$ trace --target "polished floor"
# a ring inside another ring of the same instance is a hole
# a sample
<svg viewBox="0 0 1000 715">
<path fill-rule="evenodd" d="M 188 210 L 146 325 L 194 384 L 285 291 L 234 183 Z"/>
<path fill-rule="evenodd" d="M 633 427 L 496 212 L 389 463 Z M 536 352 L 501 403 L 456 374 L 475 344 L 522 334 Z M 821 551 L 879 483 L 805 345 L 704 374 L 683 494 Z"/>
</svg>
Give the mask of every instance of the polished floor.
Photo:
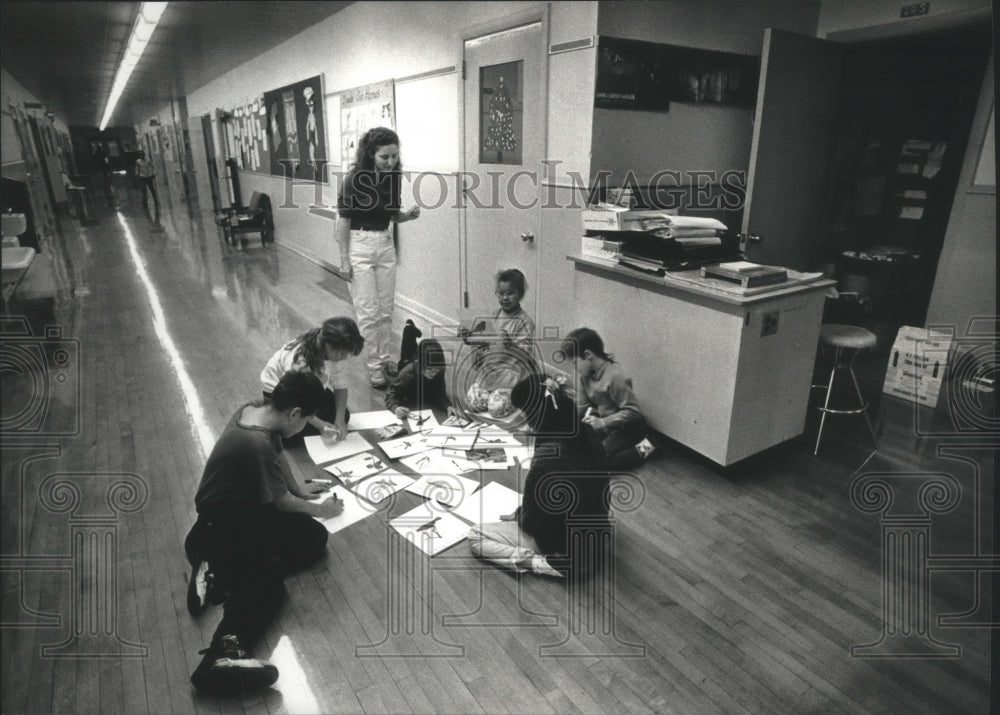
<svg viewBox="0 0 1000 715">
<path fill-rule="evenodd" d="M 332 315 L 352 313 L 343 281 L 281 245 L 234 250 L 226 245 L 209 212 L 164 195 L 159 226 L 143 212 L 136 188 L 116 176 L 113 206 L 97 205 L 99 224 L 87 226 L 61 215 L 61 236 L 50 242 L 4 313 L 3 327 L 2 711 L 7 712 L 330 712 L 987 713 L 990 685 L 988 560 L 992 536 L 993 442 L 947 415 L 884 398 L 877 402 L 878 451 L 856 420 L 834 423 L 817 458 L 807 437 L 724 472 L 668 442 L 636 474 L 616 516 L 615 578 L 600 592 L 575 594 L 555 581 L 477 569 L 465 544 L 405 574 L 416 593 L 401 621 L 392 598 L 384 525 L 373 517 L 331 537 L 328 561 L 288 581 L 289 599 L 257 654 L 276 662 L 282 675 L 272 692 L 239 698 L 210 698 L 194 693 L 187 679 L 218 620 L 216 609 L 195 620 L 185 612 L 186 568 L 181 543 L 194 517 L 193 497 L 207 451 L 236 406 L 259 393 L 258 372 L 277 345 Z M 353 412 L 381 406 L 381 394 L 368 389 L 359 364 L 349 395 Z M 866 389 L 876 394 L 886 362 L 879 355 L 860 365 Z"/>
</svg>

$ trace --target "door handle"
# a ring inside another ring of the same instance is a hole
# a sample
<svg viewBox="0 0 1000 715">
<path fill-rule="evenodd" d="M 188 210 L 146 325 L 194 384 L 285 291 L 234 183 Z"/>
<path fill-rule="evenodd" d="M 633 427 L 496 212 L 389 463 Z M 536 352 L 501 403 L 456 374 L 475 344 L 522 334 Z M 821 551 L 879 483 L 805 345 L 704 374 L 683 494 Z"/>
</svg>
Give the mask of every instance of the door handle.
<svg viewBox="0 0 1000 715">
<path fill-rule="evenodd" d="M 740 252 L 745 252 L 749 243 L 759 243 L 763 241 L 760 235 L 752 233 L 742 233 L 737 236 L 739 242 L 738 247 Z"/>
<path fill-rule="evenodd" d="M 528 242 L 533 241 L 535 237 L 533 233 L 529 232 L 525 232 L 521 234 L 521 240 L 524 242 Z"/>
</svg>

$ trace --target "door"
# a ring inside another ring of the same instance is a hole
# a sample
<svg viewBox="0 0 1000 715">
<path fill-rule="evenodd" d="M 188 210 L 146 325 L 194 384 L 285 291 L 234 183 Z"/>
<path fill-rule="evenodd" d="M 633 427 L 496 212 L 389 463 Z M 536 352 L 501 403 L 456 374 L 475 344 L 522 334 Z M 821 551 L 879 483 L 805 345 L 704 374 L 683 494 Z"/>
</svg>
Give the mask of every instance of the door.
<svg viewBox="0 0 1000 715">
<path fill-rule="evenodd" d="M 471 39 L 464 42 L 464 203 L 463 264 L 464 306 L 476 315 L 491 315 L 498 310 L 494 281 L 496 271 L 516 267 L 524 273 L 529 287 L 521 306 L 534 320 L 538 269 L 537 235 L 540 224 L 541 171 L 545 140 L 545 34 L 540 20 Z"/>
<path fill-rule="evenodd" d="M 836 43 L 768 28 L 765 35 L 742 231 L 759 236 L 759 241 L 751 240 L 747 246 L 747 258 L 755 262 L 807 270 L 818 265 L 828 190 L 829 164 L 831 160 L 842 68 L 842 49 Z"/>
</svg>

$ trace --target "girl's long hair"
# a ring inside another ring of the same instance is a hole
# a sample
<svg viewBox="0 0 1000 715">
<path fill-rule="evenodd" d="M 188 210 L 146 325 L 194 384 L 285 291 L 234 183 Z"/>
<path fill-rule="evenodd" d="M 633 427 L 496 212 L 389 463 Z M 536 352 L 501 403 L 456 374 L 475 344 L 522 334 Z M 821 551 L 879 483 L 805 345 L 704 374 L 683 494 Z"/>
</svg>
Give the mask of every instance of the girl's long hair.
<svg viewBox="0 0 1000 715">
<path fill-rule="evenodd" d="M 351 354 L 356 356 L 363 350 L 364 342 L 356 323 L 353 319 L 346 317 L 336 317 L 325 320 L 321 327 L 307 331 L 288 343 L 285 348 L 297 347 L 294 354 L 294 361 L 303 360 L 311 372 L 317 373 L 321 371 L 325 360 L 325 346 L 328 345 L 337 350 L 346 350 Z"/>
<path fill-rule="evenodd" d="M 360 170 L 371 171 L 375 169 L 374 156 L 379 147 L 394 144 L 400 146 L 399 138 L 394 130 L 384 127 L 375 127 L 367 131 L 359 141 L 353 166 L 353 170 Z M 402 169 L 402 161 L 398 161 L 392 171 L 399 173 Z"/>
</svg>

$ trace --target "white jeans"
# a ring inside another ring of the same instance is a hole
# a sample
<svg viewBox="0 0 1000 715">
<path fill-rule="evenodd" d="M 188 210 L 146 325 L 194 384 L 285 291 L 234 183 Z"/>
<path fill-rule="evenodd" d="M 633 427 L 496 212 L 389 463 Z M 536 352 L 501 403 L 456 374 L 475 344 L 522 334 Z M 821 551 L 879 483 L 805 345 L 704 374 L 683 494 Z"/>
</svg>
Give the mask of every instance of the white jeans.
<svg viewBox="0 0 1000 715">
<path fill-rule="evenodd" d="M 383 362 L 390 359 L 390 343 L 396 276 L 396 253 L 390 228 L 384 231 L 351 230 L 350 263 L 353 269 L 353 278 L 350 289 L 360 332 L 365 341 L 367 349 L 367 368 L 372 371 Z"/>
<path fill-rule="evenodd" d="M 468 536 L 472 553 L 479 558 L 490 561 L 498 566 L 522 573 L 527 571 L 559 578 L 563 578 L 563 574 L 550 566 L 545 556 L 541 554 L 534 538 L 521 530 L 516 521 L 501 521 L 503 522 L 486 523 L 471 527 Z"/>
</svg>

